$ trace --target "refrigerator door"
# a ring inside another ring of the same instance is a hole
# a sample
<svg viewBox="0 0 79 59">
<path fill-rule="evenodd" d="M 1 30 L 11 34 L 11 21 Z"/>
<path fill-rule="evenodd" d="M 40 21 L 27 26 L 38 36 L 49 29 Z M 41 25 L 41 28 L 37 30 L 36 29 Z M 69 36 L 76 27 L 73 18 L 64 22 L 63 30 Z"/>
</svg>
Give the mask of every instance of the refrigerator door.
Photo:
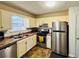
<svg viewBox="0 0 79 59">
<path fill-rule="evenodd" d="M 67 29 L 67 22 L 63 22 L 55 21 L 57 22 L 53 22 L 52 25 L 53 31 L 67 31 L 66 27 Z"/>
<path fill-rule="evenodd" d="M 52 27 L 52 48 L 53 52 L 63 55 L 67 56 L 67 22 L 53 22 Z"/>
<path fill-rule="evenodd" d="M 62 32 L 61 34 L 60 32 L 60 53 L 63 55 L 67 56 L 67 36 L 66 32 Z"/>
<path fill-rule="evenodd" d="M 60 22 L 53 22 L 52 25 L 53 30 L 60 30 Z"/>
<path fill-rule="evenodd" d="M 52 48 L 53 52 L 63 55 L 67 55 L 67 42 L 66 33 L 64 32 L 59 33 L 61 32 L 53 32 L 52 37 Z"/>
<path fill-rule="evenodd" d="M 59 45 L 60 41 L 59 43 L 60 34 L 59 36 L 60 33 L 56 32 L 58 33 L 54 32 L 53 33 L 52 39 L 53 37 L 52 42 L 52 50 L 57 53 L 61 53 L 59 52 L 60 48 L 59 50 L 60 43 Z"/>
</svg>

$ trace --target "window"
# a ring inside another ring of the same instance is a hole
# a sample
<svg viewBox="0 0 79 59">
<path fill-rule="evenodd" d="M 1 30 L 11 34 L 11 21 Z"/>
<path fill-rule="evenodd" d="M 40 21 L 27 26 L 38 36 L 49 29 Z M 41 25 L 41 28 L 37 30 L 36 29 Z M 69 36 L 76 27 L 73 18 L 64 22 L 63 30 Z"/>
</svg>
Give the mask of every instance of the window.
<svg viewBox="0 0 79 59">
<path fill-rule="evenodd" d="M 25 21 L 23 17 L 17 16 L 12 16 L 12 31 L 16 31 L 27 30 L 25 29 L 29 26 L 27 25 L 25 24 L 28 24 L 27 21 Z"/>
</svg>

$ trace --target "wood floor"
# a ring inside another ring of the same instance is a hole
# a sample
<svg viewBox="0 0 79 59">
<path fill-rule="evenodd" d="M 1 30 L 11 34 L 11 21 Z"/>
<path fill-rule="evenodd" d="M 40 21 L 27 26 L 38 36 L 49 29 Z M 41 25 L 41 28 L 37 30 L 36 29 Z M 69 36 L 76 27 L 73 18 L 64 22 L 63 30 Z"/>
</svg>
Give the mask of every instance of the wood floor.
<svg viewBox="0 0 79 59">
<path fill-rule="evenodd" d="M 31 49 L 28 53 L 25 54 L 24 58 L 49 58 L 51 54 L 52 50 L 47 48 L 44 48 L 39 46 L 35 46 L 35 47 Z"/>
<path fill-rule="evenodd" d="M 45 48 L 42 47 L 37 45 L 37 46 L 34 47 L 23 56 L 22 58 L 67 58 L 67 57 L 59 55 L 55 53 L 53 53 L 51 49 Z"/>
</svg>

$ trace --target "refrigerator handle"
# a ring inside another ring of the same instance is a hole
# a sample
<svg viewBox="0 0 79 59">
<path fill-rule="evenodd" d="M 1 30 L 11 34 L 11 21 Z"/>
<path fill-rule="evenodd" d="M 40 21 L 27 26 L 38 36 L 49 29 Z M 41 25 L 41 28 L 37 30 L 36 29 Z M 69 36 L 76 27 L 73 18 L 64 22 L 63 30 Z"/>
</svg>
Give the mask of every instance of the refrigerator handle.
<svg viewBox="0 0 79 59">
<path fill-rule="evenodd" d="M 79 40 L 79 38 L 75 38 L 78 40 Z"/>
</svg>

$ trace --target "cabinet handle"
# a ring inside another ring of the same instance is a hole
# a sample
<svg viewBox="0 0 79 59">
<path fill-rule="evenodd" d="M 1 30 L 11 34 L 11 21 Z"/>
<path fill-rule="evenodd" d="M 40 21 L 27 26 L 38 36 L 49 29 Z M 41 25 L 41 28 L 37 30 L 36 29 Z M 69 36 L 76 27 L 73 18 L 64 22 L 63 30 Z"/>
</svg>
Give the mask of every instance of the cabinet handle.
<svg viewBox="0 0 79 59">
<path fill-rule="evenodd" d="M 79 38 L 76 39 L 79 40 Z"/>
</svg>

